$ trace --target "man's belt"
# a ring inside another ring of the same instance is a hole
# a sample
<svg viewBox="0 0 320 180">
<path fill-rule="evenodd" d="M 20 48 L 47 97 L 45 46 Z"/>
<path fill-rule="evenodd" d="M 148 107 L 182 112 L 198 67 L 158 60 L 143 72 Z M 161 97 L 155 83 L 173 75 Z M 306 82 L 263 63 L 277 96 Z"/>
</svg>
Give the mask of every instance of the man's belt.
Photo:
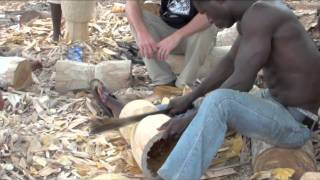
<svg viewBox="0 0 320 180">
<path fill-rule="evenodd" d="M 313 122 L 312 125 L 310 129 L 313 130 L 314 130 L 314 129 L 316 126 L 317 124 L 319 127 L 320 123 L 319 123 L 320 121 L 320 115 L 319 117 L 320 109 L 319 107 L 318 111 L 318 115 L 315 114 L 309 111 L 305 110 L 301 108 L 297 108 L 298 111 L 310 119 L 314 121 Z"/>
</svg>

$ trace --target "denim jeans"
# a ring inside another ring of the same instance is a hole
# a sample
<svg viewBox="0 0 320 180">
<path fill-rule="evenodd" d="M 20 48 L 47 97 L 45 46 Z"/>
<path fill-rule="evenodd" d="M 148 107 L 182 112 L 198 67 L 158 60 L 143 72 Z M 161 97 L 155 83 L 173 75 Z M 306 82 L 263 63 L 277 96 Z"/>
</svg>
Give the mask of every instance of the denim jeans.
<svg viewBox="0 0 320 180">
<path fill-rule="evenodd" d="M 305 118 L 294 108 L 289 108 L 282 105 L 278 102 L 274 100 L 268 90 L 264 90 L 260 91 L 254 95 L 248 93 L 224 89 L 219 89 L 210 93 L 203 101 L 195 117 L 182 135 L 177 144 L 164 163 L 158 172 L 159 176 L 165 179 L 190 180 L 200 179 L 201 175 L 205 172 L 219 149 L 223 144 L 227 128 L 231 127 L 241 134 L 245 136 L 262 140 L 266 142 L 280 147 L 293 148 L 297 148 L 303 146 L 305 142 L 311 138 L 311 131 L 300 123 Z"/>
</svg>

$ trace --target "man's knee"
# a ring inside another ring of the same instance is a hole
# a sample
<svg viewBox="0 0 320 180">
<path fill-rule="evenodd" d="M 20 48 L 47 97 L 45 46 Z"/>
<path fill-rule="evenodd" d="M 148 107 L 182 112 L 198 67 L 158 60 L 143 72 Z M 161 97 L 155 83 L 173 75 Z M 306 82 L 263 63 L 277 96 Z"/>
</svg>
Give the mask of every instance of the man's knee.
<svg viewBox="0 0 320 180">
<path fill-rule="evenodd" d="M 218 103 L 220 103 L 226 100 L 230 100 L 234 98 L 234 97 L 237 93 L 237 91 L 229 89 L 219 89 L 215 90 L 209 94 L 206 98 L 208 98 L 208 100 L 215 104 Z"/>
</svg>

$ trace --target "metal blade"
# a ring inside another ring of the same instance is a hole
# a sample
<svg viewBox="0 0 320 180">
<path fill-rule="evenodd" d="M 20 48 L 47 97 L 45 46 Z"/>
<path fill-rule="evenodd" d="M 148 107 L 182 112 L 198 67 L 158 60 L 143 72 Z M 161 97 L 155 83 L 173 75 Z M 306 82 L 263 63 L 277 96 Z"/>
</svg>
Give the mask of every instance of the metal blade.
<svg viewBox="0 0 320 180">
<path fill-rule="evenodd" d="M 108 118 L 101 120 L 104 122 L 95 122 L 91 124 L 91 134 L 96 134 L 101 132 L 115 129 L 140 121 L 144 118 L 150 115 L 161 114 L 168 114 L 170 110 L 170 108 L 166 107 L 165 109 L 159 110 L 154 112 L 148 113 L 143 114 L 120 119 L 118 118 Z"/>
</svg>

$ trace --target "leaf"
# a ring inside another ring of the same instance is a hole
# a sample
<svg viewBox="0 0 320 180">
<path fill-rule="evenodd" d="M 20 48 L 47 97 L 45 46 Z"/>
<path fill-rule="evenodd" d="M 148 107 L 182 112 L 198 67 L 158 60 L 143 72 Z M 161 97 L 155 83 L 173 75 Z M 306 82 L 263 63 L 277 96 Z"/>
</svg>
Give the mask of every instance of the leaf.
<svg viewBox="0 0 320 180">
<path fill-rule="evenodd" d="M 45 158 L 38 156 L 33 156 L 32 158 L 35 163 L 42 166 L 43 167 L 45 167 L 47 164 L 47 160 Z"/>
<path fill-rule="evenodd" d="M 156 86 L 154 89 L 154 93 L 159 96 L 162 97 L 181 96 L 183 92 L 182 93 L 182 89 L 170 86 Z"/>
<path fill-rule="evenodd" d="M 88 121 L 88 118 L 79 118 L 73 121 L 69 124 L 68 129 L 72 129 Z"/>
<path fill-rule="evenodd" d="M 272 172 L 272 177 L 273 175 L 276 179 L 281 180 L 288 180 L 292 177 L 295 172 L 295 170 L 290 168 L 275 168 L 277 169 L 273 169 Z"/>
<path fill-rule="evenodd" d="M 239 157 L 243 146 L 244 145 L 243 140 L 241 135 L 237 134 L 237 135 L 229 140 L 226 140 L 223 146 L 225 146 L 219 150 L 219 154 L 218 152 L 216 159 L 215 157 L 214 162 L 215 165 L 218 164 L 225 162 L 230 159 L 231 159 L 235 157 Z"/>
<path fill-rule="evenodd" d="M 49 166 L 45 167 L 38 172 L 39 175 L 43 177 L 45 177 L 55 173 L 59 173 L 61 170 L 61 168 L 53 168 Z"/>
</svg>

